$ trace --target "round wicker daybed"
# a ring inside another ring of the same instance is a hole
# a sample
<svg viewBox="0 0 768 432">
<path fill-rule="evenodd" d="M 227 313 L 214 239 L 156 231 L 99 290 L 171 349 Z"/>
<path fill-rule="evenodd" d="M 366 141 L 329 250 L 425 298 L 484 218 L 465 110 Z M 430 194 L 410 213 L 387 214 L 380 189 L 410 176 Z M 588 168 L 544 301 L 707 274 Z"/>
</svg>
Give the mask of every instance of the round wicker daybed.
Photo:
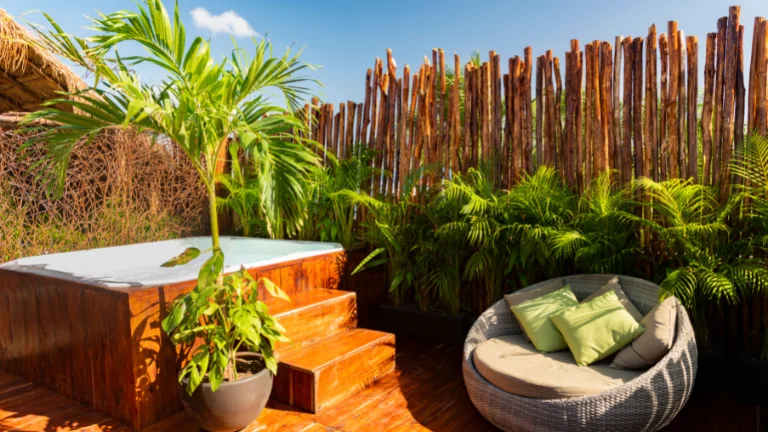
<svg viewBox="0 0 768 432">
<path fill-rule="evenodd" d="M 470 398 L 482 415 L 497 427 L 507 431 L 655 431 L 667 425 L 685 405 L 692 391 L 697 367 L 697 349 L 692 327 L 685 309 L 678 302 L 675 340 L 670 352 L 655 365 L 630 381 L 598 394 L 555 399 L 539 399 L 521 396 L 503 391 L 489 382 L 478 373 L 473 360 L 473 352 L 477 345 L 489 339 L 523 333 L 506 302 L 503 298 L 482 314 L 472 327 L 467 337 L 464 348 L 463 375 Z M 659 303 L 658 285 L 632 277 L 619 276 L 620 286 L 642 314 L 646 314 Z M 580 302 L 616 275 L 579 275 L 562 278 L 564 284 L 569 284 Z M 551 281 L 545 281 L 524 289 L 533 290 Z"/>
</svg>

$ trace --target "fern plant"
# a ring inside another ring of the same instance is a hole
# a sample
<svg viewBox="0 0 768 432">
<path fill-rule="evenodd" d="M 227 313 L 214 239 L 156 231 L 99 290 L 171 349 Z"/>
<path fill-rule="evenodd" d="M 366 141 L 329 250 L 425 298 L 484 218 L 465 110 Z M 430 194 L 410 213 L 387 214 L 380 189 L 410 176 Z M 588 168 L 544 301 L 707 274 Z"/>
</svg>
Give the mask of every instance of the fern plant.
<svg viewBox="0 0 768 432">
<path fill-rule="evenodd" d="M 413 170 L 405 180 L 401 193 L 397 196 L 374 197 L 365 192 L 345 189 L 335 193 L 332 197 L 346 199 L 349 203 L 364 207 L 368 213 L 368 218 L 362 225 L 362 239 L 376 248 L 358 265 L 353 274 L 370 267 L 386 264 L 390 281 L 389 294 L 391 302 L 396 306 L 402 305 L 412 287 L 416 276 L 413 256 L 418 244 L 420 228 L 415 222 L 421 211 L 420 199 L 412 197 L 412 191 L 416 190 L 415 186 L 424 173 L 424 169 Z"/>
<path fill-rule="evenodd" d="M 768 288 L 768 278 L 765 274 L 765 258 L 768 254 L 768 137 L 754 134 L 747 137 L 742 150 L 738 152 L 732 162 L 732 173 L 743 181 L 739 186 L 740 210 L 741 220 L 743 224 L 741 232 L 749 234 L 744 241 L 749 245 L 742 254 L 748 254 L 754 260 L 762 260 L 759 264 L 760 277 L 750 280 L 742 292 L 742 297 L 746 302 L 758 295 L 766 295 Z M 768 362 L 768 332 L 764 332 L 763 337 L 761 359 Z"/>
<path fill-rule="evenodd" d="M 316 171 L 308 183 L 308 198 L 303 227 L 298 237 L 305 240 L 316 240 L 342 243 L 345 248 L 359 246 L 360 240 L 356 231 L 357 226 L 356 219 L 360 207 L 342 195 L 336 194 L 342 190 L 361 191 L 363 187 L 377 171 L 371 164 L 374 154 L 373 150 L 359 146 L 355 146 L 352 152 L 353 156 L 339 161 L 332 155 L 328 154 L 325 168 Z"/>
<path fill-rule="evenodd" d="M 743 291 L 765 277 L 765 272 L 761 263 L 744 254 L 746 243 L 733 234 L 725 222 L 737 204 L 738 199 L 733 199 L 721 207 L 718 202 L 715 188 L 695 184 L 690 180 L 677 179 L 659 182 L 643 178 L 636 181 L 636 186 L 643 189 L 650 195 L 655 217 L 643 223 L 659 237 L 658 243 L 665 248 L 655 252 L 660 258 L 658 268 L 665 272 L 660 285 L 662 298 L 674 295 L 689 310 L 696 332 L 697 339 L 703 348 L 710 348 L 706 310 L 709 305 L 737 304 Z"/>
<path fill-rule="evenodd" d="M 604 172 L 590 184 L 579 200 L 578 211 L 570 221 L 565 221 L 565 228 L 552 233 L 549 239 L 549 245 L 559 260 L 573 260 L 576 270 L 582 272 L 627 274 L 632 272 L 636 263 L 635 258 L 640 252 L 637 230 L 642 221 L 631 210 L 633 205 L 632 192 L 629 188 L 622 188 L 614 182 L 613 173 Z"/>
<path fill-rule="evenodd" d="M 451 180 L 445 182 L 442 194 L 448 201 L 458 202 L 461 207 L 459 218 L 443 224 L 438 230 L 439 235 L 445 238 L 464 238 L 470 247 L 471 253 L 464 266 L 464 277 L 471 281 L 478 281 L 484 285 L 484 302 L 487 307 L 501 296 L 505 277 L 509 271 L 509 264 L 512 251 L 509 239 L 510 229 L 508 222 L 509 207 L 507 194 L 498 193 L 489 173 L 485 170 L 470 168 L 465 175 L 456 174 Z"/>
<path fill-rule="evenodd" d="M 461 216 L 463 202 L 450 198 L 436 190 L 423 207 L 424 227 L 420 236 L 416 261 L 418 275 L 415 292 L 417 303 L 423 311 L 434 305 L 452 315 L 460 315 L 463 288 L 465 284 L 463 272 L 465 263 L 469 255 L 470 247 L 469 242 L 463 232 L 450 228 L 450 224 Z"/>
</svg>

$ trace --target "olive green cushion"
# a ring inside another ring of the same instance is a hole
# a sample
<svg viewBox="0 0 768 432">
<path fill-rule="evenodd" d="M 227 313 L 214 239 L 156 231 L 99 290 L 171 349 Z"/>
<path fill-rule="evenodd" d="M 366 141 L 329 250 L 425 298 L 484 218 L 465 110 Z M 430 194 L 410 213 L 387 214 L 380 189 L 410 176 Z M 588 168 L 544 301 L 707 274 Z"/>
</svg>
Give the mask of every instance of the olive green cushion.
<svg viewBox="0 0 768 432">
<path fill-rule="evenodd" d="M 643 314 L 637 309 L 625 293 L 621 287 L 617 277 L 615 277 L 591 295 L 585 299 L 582 303 L 593 299 L 610 291 L 614 291 L 622 305 L 623 305 L 636 321 L 640 322 L 643 318 Z"/>
<path fill-rule="evenodd" d="M 537 350 L 541 352 L 554 352 L 567 348 L 567 344 L 552 322 L 549 317 L 579 304 L 571 288 L 567 285 L 556 291 L 524 302 L 511 307 L 513 313 Z"/>
<path fill-rule="evenodd" d="M 510 308 L 524 302 L 556 291 L 564 286 L 563 282 L 561 278 L 557 278 L 542 283 L 542 285 L 537 288 L 530 290 L 522 290 L 509 294 L 503 295 Z M 523 334 L 527 342 L 530 341 L 530 337 L 524 331 Z"/>
<path fill-rule="evenodd" d="M 620 302 L 615 292 L 612 290 L 591 300 L 552 315 L 550 319 L 561 333 L 572 353 L 577 364 L 581 366 L 589 365 L 618 351 L 630 343 L 644 332 L 645 328 L 638 323 Z"/>
</svg>

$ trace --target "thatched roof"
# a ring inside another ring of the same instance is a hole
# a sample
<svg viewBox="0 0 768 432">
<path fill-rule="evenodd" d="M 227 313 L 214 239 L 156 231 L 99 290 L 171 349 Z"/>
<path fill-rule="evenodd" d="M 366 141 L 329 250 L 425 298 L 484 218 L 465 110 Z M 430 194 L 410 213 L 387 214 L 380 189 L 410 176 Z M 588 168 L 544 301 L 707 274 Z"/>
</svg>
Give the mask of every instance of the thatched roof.
<svg viewBox="0 0 768 432">
<path fill-rule="evenodd" d="M 56 97 L 59 91 L 74 91 L 87 87 L 82 79 L 53 55 L 32 42 L 34 37 L 25 27 L 19 24 L 4 10 L 0 8 L 0 114 L 11 112 L 30 112 L 39 109 L 42 102 Z"/>
</svg>

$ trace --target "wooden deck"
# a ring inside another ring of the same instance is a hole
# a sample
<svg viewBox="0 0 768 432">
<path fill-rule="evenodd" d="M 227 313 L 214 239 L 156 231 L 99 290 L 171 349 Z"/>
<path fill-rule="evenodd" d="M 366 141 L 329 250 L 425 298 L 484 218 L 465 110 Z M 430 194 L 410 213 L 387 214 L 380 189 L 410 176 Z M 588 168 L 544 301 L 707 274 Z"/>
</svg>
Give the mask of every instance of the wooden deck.
<svg viewBox="0 0 768 432">
<path fill-rule="evenodd" d="M 465 390 L 461 374 L 460 347 L 420 341 L 401 337 L 398 341 L 397 370 L 361 392 L 316 414 L 304 413 L 286 405 L 272 403 L 246 431 L 414 431 L 423 430 L 446 431 L 492 431 L 497 430 L 482 418 L 472 405 Z M 132 431 L 132 428 L 114 421 L 107 416 L 57 394 L 34 385 L 16 376 L 0 371 L 0 430 L 57 432 L 64 431 Z M 702 395 L 694 398 L 668 429 L 672 431 L 759 431 L 760 410 L 766 417 L 766 411 L 727 395 Z M 143 430 L 152 432 L 183 431 L 195 431 L 194 427 L 183 412 Z"/>
</svg>

